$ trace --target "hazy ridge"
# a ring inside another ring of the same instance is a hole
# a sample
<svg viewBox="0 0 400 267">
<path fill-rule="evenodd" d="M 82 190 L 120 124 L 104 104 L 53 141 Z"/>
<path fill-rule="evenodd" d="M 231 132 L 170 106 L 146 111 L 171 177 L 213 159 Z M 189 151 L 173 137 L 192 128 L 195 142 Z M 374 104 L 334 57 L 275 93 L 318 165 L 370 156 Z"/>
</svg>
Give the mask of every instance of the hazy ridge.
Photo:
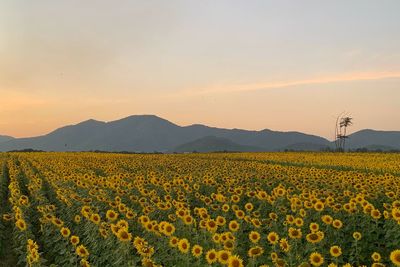
<svg viewBox="0 0 400 267">
<path fill-rule="evenodd" d="M 190 152 L 195 150 L 200 152 L 221 151 L 273 151 L 289 149 L 294 150 L 320 150 L 328 147 L 333 148 L 333 143 L 326 139 L 318 136 L 297 132 L 284 132 L 268 130 L 253 131 L 238 129 L 226 129 L 197 124 L 189 126 L 179 126 L 169 121 L 153 115 L 134 115 L 119 120 L 107 122 L 89 120 L 73 125 L 67 126 L 57 129 L 50 133 L 42 136 L 27 138 L 14 138 L 6 136 L 0 136 L 0 151 L 6 151 L 30 148 L 49 151 L 87 151 L 91 150 L 114 151 L 147 152 Z M 368 147 L 383 148 L 383 150 L 400 149 L 400 131 L 377 131 L 368 129 L 359 131 L 350 135 L 346 146 L 351 149 Z"/>
</svg>

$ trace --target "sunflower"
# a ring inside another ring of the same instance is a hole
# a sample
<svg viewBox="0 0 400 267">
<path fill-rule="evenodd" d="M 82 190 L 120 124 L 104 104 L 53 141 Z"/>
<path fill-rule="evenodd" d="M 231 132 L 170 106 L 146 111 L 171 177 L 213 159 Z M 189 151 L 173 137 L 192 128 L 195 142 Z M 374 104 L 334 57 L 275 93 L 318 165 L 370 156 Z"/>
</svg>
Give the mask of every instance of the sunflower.
<svg viewBox="0 0 400 267">
<path fill-rule="evenodd" d="M 258 243 L 258 242 L 260 239 L 260 234 L 256 231 L 251 231 L 249 234 L 249 240 L 253 243 Z"/>
<path fill-rule="evenodd" d="M 235 245 L 233 241 L 231 240 L 226 240 L 228 241 L 224 242 L 224 249 L 227 250 L 232 251 L 234 249 Z"/>
<path fill-rule="evenodd" d="M 229 226 L 229 230 L 233 232 L 237 232 L 238 231 L 240 226 L 238 222 L 236 220 L 232 220 L 231 222 L 230 220 Z"/>
<path fill-rule="evenodd" d="M 199 225 L 200 229 L 206 229 L 207 227 L 207 221 L 203 219 L 204 220 L 200 220 Z"/>
<path fill-rule="evenodd" d="M 80 241 L 79 237 L 74 235 L 73 234 L 70 238 L 70 241 L 73 246 L 76 246 Z"/>
<path fill-rule="evenodd" d="M 136 236 L 133 241 L 133 243 L 134 247 L 138 249 L 139 248 L 145 245 L 147 245 L 147 243 L 144 238 L 142 238 L 138 236 Z"/>
<path fill-rule="evenodd" d="M 301 218 L 296 218 L 295 221 L 295 225 L 298 227 L 302 227 L 304 223 L 303 219 Z"/>
<path fill-rule="evenodd" d="M 81 222 L 81 216 L 77 215 L 75 215 L 74 220 L 75 223 L 78 224 Z"/>
<path fill-rule="evenodd" d="M 208 220 L 207 222 L 207 226 L 206 226 L 208 231 L 210 232 L 214 232 L 217 231 L 218 226 L 215 220 Z"/>
<path fill-rule="evenodd" d="M 231 255 L 228 260 L 228 265 L 226 266 L 231 267 L 244 267 L 243 260 L 238 257 L 240 256 L 235 255 Z"/>
<path fill-rule="evenodd" d="M 310 231 L 315 232 L 319 230 L 319 225 L 316 223 L 310 223 L 309 227 Z"/>
<path fill-rule="evenodd" d="M 130 210 L 128 210 L 125 215 L 127 219 L 132 219 L 138 215 L 134 212 Z"/>
<path fill-rule="evenodd" d="M 276 195 L 278 196 L 282 196 L 281 197 L 285 195 L 286 194 L 286 190 L 283 188 L 278 188 L 276 191 Z"/>
<path fill-rule="evenodd" d="M 362 234 L 359 232 L 354 232 L 353 234 L 353 238 L 358 241 L 362 238 Z"/>
<path fill-rule="evenodd" d="M 144 226 L 146 230 L 151 232 L 152 231 L 154 230 L 154 226 L 156 226 L 151 222 L 147 222 L 149 223 L 145 223 Z"/>
<path fill-rule="evenodd" d="M 63 237 L 68 238 L 70 236 L 71 232 L 69 228 L 65 227 L 63 227 L 62 229 L 61 227 L 60 233 L 61 233 Z"/>
<path fill-rule="evenodd" d="M 216 262 L 218 259 L 218 254 L 215 249 L 212 249 L 208 251 L 207 252 L 205 256 L 207 263 L 211 265 L 211 264 Z"/>
<path fill-rule="evenodd" d="M 109 221 L 113 222 L 114 221 L 118 218 L 118 214 L 113 210 L 108 210 L 106 213 L 106 217 Z"/>
<path fill-rule="evenodd" d="M 30 239 L 28 239 L 27 244 L 28 242 L 27 246 L 27 250 L 30 251 L 37 250 L 39 248 L 37 244 L 37 243 Z"/>
<path fill-rule="evenodd" d="M 101 218 L 99 214 L 93 213 L 92 215 L 91 213 L 90 219 L 93 223 L 98 224 L 101 222 Z"/>
<path fill-rule="evenodd" d="M 290 245 L 287 240 L 286 238 L 282 238 L 279 243 L 280 244 L 280 248 L 285 252 L 288 252 L 290 249 Z"/>
<path fill-rule="evenodd" d="M 117 236 L 120 241 L 125 242 L 129 242 L 132 238 L 131 232 L 130 234 L 127 230 L 128 229 L 122 228 L 118 230 Z"/>
<path fill-rule="evenodd" d="M 180 218 L 184 218 L 183 217 L 188 214 L 186 210 L 182 209 L 180 209 L 176 211 L 176 215 Z"/>
<path fill-rule="evenodd" d="M 163 232 L 166 236 L 170 236 L 174 234 L 175 230 L 175 229 L 174 225 L 173 225 L 169 223 L 167 223 L 164 228 Z"/>
<path fill-rule="evenodd" d="M 338 229 L 342 228 L 343 224 L 341 220 L 336 219 L 332 221 L 332 226 L 337 229 Z"/>
<path fill-rule="evenodd" d="M 110 224 L 110 227 L 113 234 L 116 235 L 118 234 L 119 229 L 120 229 L 122 228 L 115 224 Z"/>
<path fill-rule="evenodd" d="M 278 258 L 278 254 L 276 252 L 272 252 L 270 255 L 272 261 L 275 262 Z"/>
<path fill-rule="evenodd" d="M 16 227 L 21 231 L 25 231 L 27 227 L 27 226 L 26 222 L 22 219 L 18 219 L 15 223 Z"/>
<path fill-rule="evenodd" d="M 322 233 L 319 231 L 317 232 L 313 232 L 306 235 L 306 238 L 309 243 L 315 244 L 320 242 L 321 241 L 322 241 L 324 235 L 319 233 Z"/>
<path fill-rule="evenodd" d="M 269 218 L 274 221 L 276 221 L 278 219 L 278 215 L 274 212 L 270 212 L 272 213 L 269 213 Z"/>
<path fill-rule="evenodd" d="M 251 222 L 255 228 L 260 228 L 262 224 L 260 220 L 257 218 L 253 218 L 251 221 Z"/>
<path fill-rule="evenodd" d="M 264 249 L 263 248 L 259 246 L 257 246 L 250 248 L 248 251 L 248 256 L 252 258 L 255 258 L 262 255 L 264 253 Z"/>
<path fill-rule="evenodd" d="M 245 212 L 239 209 L 240 210 L 235 211 L 235 214 L 238 219 L 243 219 L 245 216 Z"/>
<path fill-rule="evenodd" d="M 319 212 L 321 212 L 324 208 L 324 203 L 320 202 L 322 201 L 317 201 L 314 205 L 314 209 Z"/>
<path fill-rule="evenodd" d="M 395 266 L 400 266 L 400 249 L 399 249 L 392 251 L 390 254 L 390 259 Z"/>
<path fill-rule="evenodd" d="M 79 245 L 76 249 L 76 254 L 82 258 L 87 258 L 89 255 L 89 253 L 85 246 L 81 245 Z"/>
<path fill-rule="evenodd" d="M 117 226 L 120 228 L 126 228 L 124 229 L 128 230 L 129 226 L 128 222 L 125 220 L 120 220 L 117 222 Z"/>
<path fill-rule="evenodd" d="M 383 264 L 378 262 L 373 262 L 375 263 L 372 263 L 371 267 L 385 267 L 387 266 Z"/>
<path fill-rule="evenodd" d="M 277 258 L 275 262 L 274 263 L 276 267 L 284 267 L 288 266 L 285 260 L 280 258 Z"/>
<path fill-rule="evenodd" d="M 189 249 L 190 249 L 190 245 L 189 241 L 185 238 L 180 240 L 179 240 L 178 244 L 178 248 L 181 253 L 188 253 Z"/>
<path fill-rule="evenodd" d="M 301 215 L 299 216 L 305 217 L 307 214 L 305 210 L 304 209 L 300 209 L 299 214 Z"/>
<path fill-rule="evenodd" d="M 213 234 L 212 238 L 213 242 L 219 244 L 217 243 L 221 243 L 220 242 L 221 235 L 217 233 Z"/>
<path fill-rule="evenodd" d="M 228 262 L 229 258 L 231 254 L 231 252 L 226 250 L 220 250 L 217 254 L 218 260 L 221 264 L 226 265 Z"/>
<path fill-rule="evenodd" d="M 373 252 L 372 256 L 371 254 L 371 258 L 372 258 L 374 262 L 379 262 L 381 259 L 381 255 L 377 252 Z"/>
<path fill-rule="evenodd" d="M 332 223 L 333 219 L 330 215 L 323 215 L 321 218 L 324 223 L 328 225 L 330 225 Z"/>
<path fill-rule="evenodd" d="M 340 247 L 335 245 L 336 246 L 332 246 L 330 249 L 330 253 L 333 257 L 337 258 L 338 257 L 342 254 L 342 251 Z"/>
<path fill-rule="evenodd" d="M 106 229 L 104 228 L 99 228 L 99 231 L 101 235 L 103 238 L 107 238 L 108 237 L 108 233 Z"/>
<path fill-rule="evenodd" d="M 154 247 L 150 246 L 148 246 L 147 244 L 143 246 L 138 249 L 138 253 L 143 257 L 149 258 L 153 255 L 155 250 L 154 251 Z"/>
<path fill-rule="evenodd" d="M 155 264 L 154 261 L 148 258 L 143 258 L 141 262 L 143 264 L 140 266 L 145 267 L 157 267 L 159 266 Z"/>
<path fill-rule="evenodd" d="M 150 220 L 148 216 L 143 215 L 138 218 L 138 219 L 140 223 L 144 224 L 149 222 Z"/>
<path fill-rule="evenodd" d="M 279 239 L 279 235 L 275 232 L 270 232 L 267 236 L 267 238 L 269 242 L 269 243 L 274 245 L 278 243 Z"/>
<path fill-rule="evenodd" d="M 232 195 L 231 198 L 232 202 L 236 203 L 240 201 L 240 197 L 237 195 Z"/>
<path fill-rule="evenodd" d="M 89 216 L 90 211 L 91 213 L 91 208 L 88 206 L 83 206 L 81 209 L 81 213 L 84 217 L 88 218 Z"/>
<path fill-rule="evenodd" d="M 6 221 L 10 221 L 14 218 L 9 214 L 3 214 L 3 220 Z"/>
<path fill-rule="evenodd" d="M 203 251 L 203 248 L 199 245 L 194 245 L 191 251 L 193 256 L 197 258 L 198 258 L 202 255 Z"/>
<path fill-rule="evenodd" d="M 64 225 L 64 222 L 61 220 L 55 217 L 53 217 L 52 222 L 54 225 L 60 228 L 61 227 Z"/>
<path fill-rule="evenodd" d="M 125 204 L 122 203 L 118 205 L 118 208 L 119 212 L 124 213 L 125 213 L 127 209 Z"/>
<path fill-rule="evenodd" d="M 224 226 L 226 224 L 226 220 L 225 218 L 221 216 L 217 216 L 216 221 L 218 226 Z"/>
<path fill-rule="evenodd" d="M 370 213 L 372 218 L 374 218 L 376 220 L 380 218 L 381 216 L 381 212 L 377 209 L 373 209 Z"/>
<path fill-rule="evenodd" d="M 173 247 L 177 247 L 178 243 L 179 243 L 179 239 L 177 237 L 173 236 L 171 238 L 170 236 L 169 242 L 169 246 Z"/>
<path fill-rule="evenodd" d="M 293 239 L 299 239 L 303 236 L 302 235 L 301 229 L 298 229 L 291 227 L 289 229 L 289 237 Z"/>
<path fill-rule="evenodd" d="M 252 203 L 246 203 L 245 205 L 245 209 L 248 211 L 252 211 L 254 207 Z"/>
<path fill-rule="evenodd" d="M 286 222 L 289 224 L 293 224 L 295 220 L 294 216 L 292 215 L 286 215 Z"/>
<path fill-rule="evenodd" d="M 224 212 L 228 212 L 230 208 L 228 204 L 224 204 L 223 206 L 222 204 L 222 211 Z"/>
<path fill-rule="evenodd" d="M 392 212 L 392 216 L 394 220 L 399 221 L 400 221 L 400 208 L 393 208 L 391 214 Z"/>
<path fill-rule="evenodd" d="M 220 234 L 220 236 L 219 241 L 223 243 L 227 241 L 229 237 L 228 237 L 227 233 L 224 233 Z"/>
<path fill-rule="evenodd" d="M 33 251 L 32 251 L 29 256 L 30 257 L 30 261 L 33 263 L 35 262 L 39 262 L 40 256 L 40 255 L 37 251 L 37 250 Z"/>
<path fill-rule="evenodd" d="M 85 259 L 81 259 L 80 264 L 82 267 L 90 267 L 90 266 L 89 262 Z"/>
<path fill-rule="evenodd" d="M 44 220 L 47 224 L 47 222 L 51 222 L 54 216 L 50 214 L 46 214 L 44 217 Z"/>
<path fill-rule="evenodd" d="M 192 225 L 194 221 L 193 217 L 189 215 L 184 215 L 182 219 L 185 225 Z"/>
<path fill-rule="evenodd" d="M 324 259 L 320 253 L 314 252 L 312 253 L 311 254 L 309 258 L 311 265 L 316 266 L 320 266 L 324 263 Z"/>
</svg>

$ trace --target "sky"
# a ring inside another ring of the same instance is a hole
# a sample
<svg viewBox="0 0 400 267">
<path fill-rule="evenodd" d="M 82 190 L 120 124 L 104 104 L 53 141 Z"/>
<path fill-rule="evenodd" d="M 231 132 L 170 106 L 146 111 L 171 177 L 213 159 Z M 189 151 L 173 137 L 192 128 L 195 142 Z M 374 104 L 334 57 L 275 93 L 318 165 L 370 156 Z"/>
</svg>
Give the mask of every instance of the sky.
<svg viewBox="0 0 400 267">
<path fill-rule="evenodd" d="M 199 123 L 211 126 L 254 130 L 269 129 L 283 131 L 300 131 L 333 139 L 336 116 L 343 112 L 354 117 L 354 123 L 349 132 L 366 128 L 382 130 L 400 130 L 400 1 L 339 0 L 335 1 L 306 0 L 298 1 L 241 0 L 160 1 L 44 0 L 35 1 L 1 0 L 0 5 L 0 135 L 27 137 L 45 134 L 61 126 L 79 123 L 90 118 L 105 121 L 109 121 L 137 114 L 155 114 L 182 126 Z"/>
</svg>

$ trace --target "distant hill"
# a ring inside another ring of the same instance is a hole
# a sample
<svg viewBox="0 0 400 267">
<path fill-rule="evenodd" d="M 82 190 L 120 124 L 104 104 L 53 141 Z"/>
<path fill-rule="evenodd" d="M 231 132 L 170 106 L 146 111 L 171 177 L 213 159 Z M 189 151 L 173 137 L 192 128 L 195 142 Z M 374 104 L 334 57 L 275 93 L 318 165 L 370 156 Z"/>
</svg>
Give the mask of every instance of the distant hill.
<svg viewBox="0 0 400 267">
<path fill-rule="evenodd" d="M 383 148 L 385 147 L 390 150 L 390 148 L 395 149 L 400 149 L 400 131 L 380 131 L 367 129 L 352 133 L 346 141 L 346 147 L 350 149 L 363 148 L 369 148 L 367 147 L 375 148 L 379 147 Z"/>
<path fill-rule="evenodd" d="M 196 124 L 182 127 L 171 122 L 153 115 L 133 115 L 119 120 L 107 122 L 89 120 L 73 125 L 65 126 L 45 135 L 31 138 L 10 138 L 0 143 L 0 151 L 30 149 L 50 151 L 116 151 L 139 152 L 168 152 L 177 149 L 182 150 L 196 147 L 196 151 L 210 151 L 210 149 L 249 151 L 281 151 L 285 149 L 302 150 L 319 150 L 328 146 L 333 147 L 333 143 L 322 137 L 296 132 L 282 132 L 269 130 L 253 131 L 238 129 L 225 129 Z M 348 140 L 349 148 L 365 147 L 369 145 L 378 145 L 398 148 L 400 144 L 400 132 L 391 132 L 365 130 L 352 134 Z"/>
<path fill-rule="evenodd" d="M 257 151 L 261 151 L 264 149 L 250 146 L 246 146 L 235 143 L 230 140 L 226 138 L 211 136 L 207 136 L 202 138 L 180 145 L 173 149 L 171 152 L 209 152 L 224 151 L 237 152 L 239 151 L 244 152 Z"/>
<path fill-rule="evenodd" d="M 0 143 L 12 140 L 15 139 L 13 137 L 4 135 L 0 135 Z"/>
</svg>

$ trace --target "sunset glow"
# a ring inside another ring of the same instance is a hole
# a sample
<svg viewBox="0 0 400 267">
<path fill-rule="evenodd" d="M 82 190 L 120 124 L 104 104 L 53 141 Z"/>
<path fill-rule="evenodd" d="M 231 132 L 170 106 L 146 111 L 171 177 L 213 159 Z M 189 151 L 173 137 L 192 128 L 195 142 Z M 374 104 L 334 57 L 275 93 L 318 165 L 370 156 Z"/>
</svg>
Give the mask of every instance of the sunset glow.
<svg viewBox="0 0 400 267">
<path fill-rule="evenodd" d="M 24 1 L 4 0 L 0 5 L 0 135 L 26 137 L 46 134 L 57 128 L 92 118 L 106 122 L 136 114 L 155 114 L 179 125 L 188 125 L 198 123 L 219 127 L 251 129 L 269 129 L 285 131 L 300 131 L 323 136 L 332 140 L 332 129 L 337 115 L 346 110 L 356 119 L 351 131 L 367 128 L 382 130 L 400 130 L 400 36 L 399 1 L 335 1 L 328 3 L 317 1 L 296 2 L 290 1 L 188 1 L 121 1 L 117 3 L 108 1 Z"/>
</svg>

